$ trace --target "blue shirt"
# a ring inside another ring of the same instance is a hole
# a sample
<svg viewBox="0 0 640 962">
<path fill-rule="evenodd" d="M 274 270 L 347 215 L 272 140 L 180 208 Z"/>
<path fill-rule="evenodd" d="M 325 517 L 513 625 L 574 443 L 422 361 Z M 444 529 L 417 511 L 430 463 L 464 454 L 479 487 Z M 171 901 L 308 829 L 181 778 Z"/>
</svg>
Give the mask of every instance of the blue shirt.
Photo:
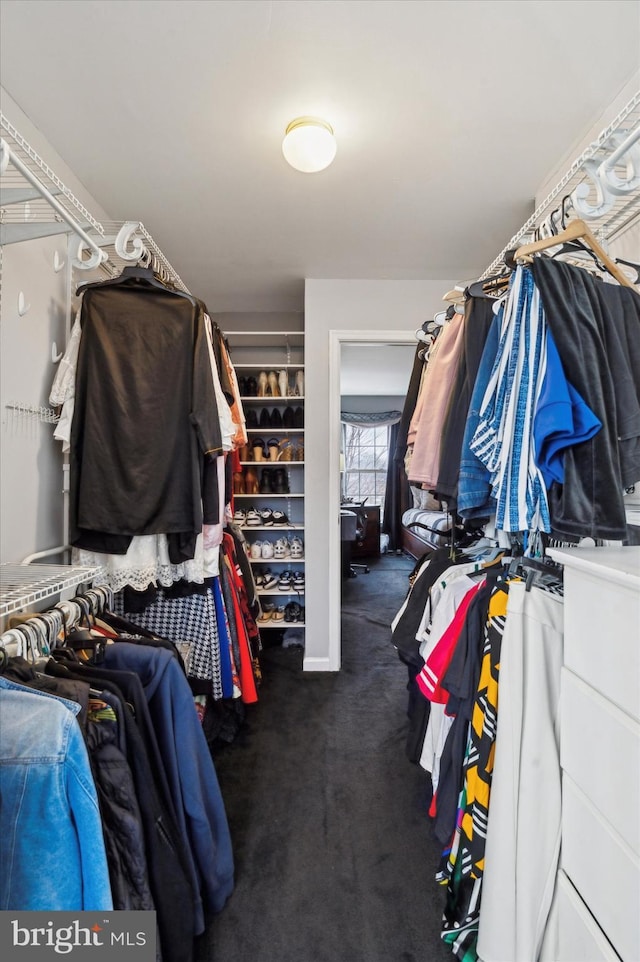
<svg viewBox="0 0 640 962">
<path fill-rule="evenodd" d="M 574 388 L 566 379 L 558 351 L 550 331 L 547 326 L 547 366 L 534 418 L 533 435 L 536 462 L 542 473 L 547 490 L 554 481 L 562 484 L 564 480 L 564 452 L 566 448 L 590 439 L 603 427 L 601 422 Z"/>
</svg>

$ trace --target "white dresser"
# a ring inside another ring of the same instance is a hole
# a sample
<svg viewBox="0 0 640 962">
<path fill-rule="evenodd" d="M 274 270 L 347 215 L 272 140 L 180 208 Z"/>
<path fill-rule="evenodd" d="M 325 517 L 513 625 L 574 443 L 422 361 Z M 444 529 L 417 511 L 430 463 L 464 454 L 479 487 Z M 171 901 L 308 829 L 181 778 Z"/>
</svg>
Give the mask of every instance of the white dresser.
<svg viewBox="0 0 640 962">
<path fill-rule="evenodd" d="M 602 548 L 549 549 L 548 555 L 564 565 L 565 604 L 564 651 L 561 697 L 562 832 L 561 860 L 557 893 L 559 952 L 557 962 L 640 961 L 640 547 Z"/>
</svg>

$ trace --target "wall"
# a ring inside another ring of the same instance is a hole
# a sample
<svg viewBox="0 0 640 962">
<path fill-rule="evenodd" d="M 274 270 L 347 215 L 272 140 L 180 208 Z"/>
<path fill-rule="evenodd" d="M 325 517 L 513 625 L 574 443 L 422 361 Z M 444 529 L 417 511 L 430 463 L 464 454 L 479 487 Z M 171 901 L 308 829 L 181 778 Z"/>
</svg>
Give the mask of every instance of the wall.
<svg viewBox="0 0 640 962">
<path fill-rule="evenodd" d="M 47 408 L 49 391 L 57 370 L 51 356 L 54 341 L 58 352 L 64 348 L 71 312 L 71 293 L 79 282 L 90 279 L 85 273 L 71 269 L 67 249 L 67 234 L 60 235 L 3 246 L 1 268 L 0 383 L 1 387 L 0 410 L 0 561 L 16 562 L 33 553 L 65 543 L 62 457 L 59 443 L 53 440 L 53 424 L 18 417 L 6 404 L 14 402 Z M 10 97 L 0 88 L 2 112 L 99 222 L 109 218 Z M 18 311 L 18 296 L 21 291 L 30 308 L 22 317 Z M 59 272 L 54 271 L 55 251 L 66 265 Z"/>
<path fill-rule="evenodd" d="M 364 396 L 346 395 L 341 395 L 341 410 L 351 413 L 381 413 L 395 410 L 402 411 L 404 404 L 405 396 L 387 395 Z M 407 387 L 411 371 L 411 362 L 406 371 Z"/>
<path fill-rule="evenodd" d="M 330 331 L 392 331 L 413 332 L 442 307 L 442 296 L 456 281 L 449 280 L 410 281 L 325 280 L 307 279 L 305 286 L 306 421 L 305 446 L 307 463 L 305 491 L 306 608 L 306 640 L 304 670 L 336 670 L 340 667 L 339 646 L 327 627 L 336 620 L 329 611 L 331 565 L 339 564 L 339 559 L 329 557 L 329 524 L 339 524 L 339 518 L 330 518 L 331 485 L 339 485 L 339 477 L 331 478 L 329 467 L 330 427 L 328 413 L 330 405 L 330 377 L 329 373 Z"/>
</svg>

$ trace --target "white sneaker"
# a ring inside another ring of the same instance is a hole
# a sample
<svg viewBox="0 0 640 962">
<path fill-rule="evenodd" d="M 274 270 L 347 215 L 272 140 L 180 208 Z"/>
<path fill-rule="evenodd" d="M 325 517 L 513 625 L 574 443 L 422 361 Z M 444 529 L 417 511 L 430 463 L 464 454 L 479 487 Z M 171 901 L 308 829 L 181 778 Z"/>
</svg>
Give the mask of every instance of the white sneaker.
<svg viewBox="0 0 640 962">
<path fill-rule="evenodd" d="M 274 557 L 274 546 L 271 541 L 267 540 L 267 541 L 262 542 L 262 555 L 261 555 L 263 559 L 270 559 Z"/>
<path fill-rule="evenodd" d="M 256 560 L 262 558 L 262 546 L 264 544 L 260 541 L 256 541 L 250 544 L 250 555 L 251 559 Z"/>
<path fill-rule="evenodd" d="M 304 554 L 304 546 L 302 541 L 299 537 L 295 536 L 291 539 L 290 546 L 290 552 L 291 558 L 296 559 L 301 559 Z"/>
<path fill-rule="evenodd" d="M 274 557 L 279 560 L 283 560 L 290 556 L 289 544 L 286 538 L 282 537 L 276 541 L 274 551 Z"/>
</svg>

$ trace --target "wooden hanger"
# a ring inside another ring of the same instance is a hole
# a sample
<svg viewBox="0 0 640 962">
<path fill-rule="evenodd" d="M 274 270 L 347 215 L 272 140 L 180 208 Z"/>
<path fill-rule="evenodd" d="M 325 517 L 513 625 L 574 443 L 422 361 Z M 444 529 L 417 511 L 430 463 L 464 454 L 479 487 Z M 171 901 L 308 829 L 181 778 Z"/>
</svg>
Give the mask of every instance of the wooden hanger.
<svg viewBox="0 0 640 962">
<path fill-rule="evenodd" d="M 583 240 L 597 256 L 600 263 L 621 285 L 633 288 L 633 285 L 626 275 L 606 253 L 595 237 L 586 223 L 579 218 L 570 223 L 562 232 L 522 246 L 515 252 L 514 259 L 519 262 L 540 251 L 579 239 Z"/>
<path fill-rule="evenodd" d="M 442 300 L 454 304 L 459 304 L 464 303 L 465 298 L 464 295 L 465 288 L 457 285 L 454 289 L 448 292 L 443 296 Z"/>
</svg>

